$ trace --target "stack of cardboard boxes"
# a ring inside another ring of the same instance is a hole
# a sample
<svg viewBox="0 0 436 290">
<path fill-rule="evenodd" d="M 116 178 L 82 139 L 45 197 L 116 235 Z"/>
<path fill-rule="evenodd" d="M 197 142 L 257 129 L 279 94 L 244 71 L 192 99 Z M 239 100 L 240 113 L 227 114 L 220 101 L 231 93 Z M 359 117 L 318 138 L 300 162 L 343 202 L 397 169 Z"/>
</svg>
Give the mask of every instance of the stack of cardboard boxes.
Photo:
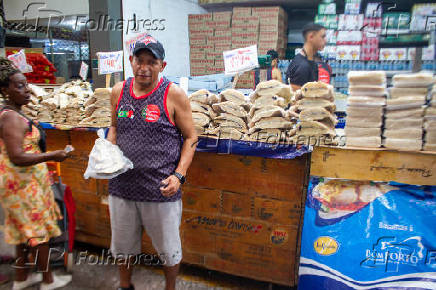
<svg viewBox="0 0 436 290">
<path fill-rule="evenodd" d="M 274 49 L 279 53 L 280 57 L 284 57 L 287 44 L 287 15 L 282 7 L 234 7 L 232 11 L 203 14 L 189 15 L 190 60 L 191 76 L 221 73 L 224 72 L 223 51 L 255 45 L 258 45 L 258 52 L 260 55 L 265 54 L 270 49 Z M 254 72 L 248 72 L 239 77 L 237 88 L 250 88 L 254 87 Z"/>
<path fill-rule="evenodd" d="M 263 56 L 268 50 L 272 49 L 276 50 L 281 58 L 285 57 L 285 53 L 287 45 L 287 38 L 288 17 L 286 12 L 282 8 L 277 6 L 278 7 L 252 7 L 252 15 L 258 17 L 260 21 L 259 32 L 258 53 Z"/>
</svg>

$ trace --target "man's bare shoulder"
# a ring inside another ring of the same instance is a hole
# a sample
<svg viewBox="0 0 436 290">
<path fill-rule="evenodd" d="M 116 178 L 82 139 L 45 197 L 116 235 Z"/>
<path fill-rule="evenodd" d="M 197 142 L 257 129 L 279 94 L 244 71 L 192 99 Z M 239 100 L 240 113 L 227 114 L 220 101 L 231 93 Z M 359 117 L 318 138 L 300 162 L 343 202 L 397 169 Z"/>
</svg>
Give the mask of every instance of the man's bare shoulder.
<svg viewBox="0 0 436 290">
<path fill-rule="evenodd" d="M 186 94 L 182 88 L 181 88 L 177 85 L 173 83 L 172 82 L 168 91 L 168 98 L 172 99 L 170 100 L 176 103 L 186 102 L 188 99 Z"/>
<path fill-rule="evenodd" d="M 124 85 L 124 82 L 119 82 L 115 84 L 112 88 L 112 95 L 117 94 L 115 95 L 119 95 L 120 94 L 122 89 Z"/>
</svg>

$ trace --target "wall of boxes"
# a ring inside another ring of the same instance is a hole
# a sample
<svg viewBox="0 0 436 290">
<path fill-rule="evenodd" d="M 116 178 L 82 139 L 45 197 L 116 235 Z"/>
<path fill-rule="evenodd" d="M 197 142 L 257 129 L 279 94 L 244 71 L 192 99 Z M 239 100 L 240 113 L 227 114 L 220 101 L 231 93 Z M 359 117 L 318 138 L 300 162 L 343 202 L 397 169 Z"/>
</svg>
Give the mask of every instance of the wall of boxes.
<svg viewBox="0 0 436 290">
<path fill-rule="evenodd" d="M 190 15 L 188 17 L 190 48 L 190 67 L 191 75 L 195 76 L 220 73 L 224 72 L 223 51 L 254 45 L 258 45 L 258 55 L 266 54 L 269 49 L 275 49 L 283 59 L 285 55 L 287 40 L 287 26 L 288 16 L 284 9 L 278 6 L 273 6 L 269 7 L 234 7 L 232 11 Z M 237 86 L 239 88 L 252 88 L 254 81 L 254 72 L 249 72 L 240 76 Z"/>
</svg>

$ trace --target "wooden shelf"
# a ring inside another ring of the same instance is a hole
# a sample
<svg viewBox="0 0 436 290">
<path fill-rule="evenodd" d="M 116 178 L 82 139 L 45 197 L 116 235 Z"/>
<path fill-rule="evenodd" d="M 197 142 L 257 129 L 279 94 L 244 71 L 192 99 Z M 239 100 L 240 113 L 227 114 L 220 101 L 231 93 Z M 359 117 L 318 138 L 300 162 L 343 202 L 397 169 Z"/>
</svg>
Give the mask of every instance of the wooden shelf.
<svg viewBox="0 0 436 290">
<path fill-rule="evenodd" d="M 393 181 L 411 184 L 422 185 L 436 185 L 436 152 L 425 152 L 421 151 L 415 152 L 389 150 L 382 148 L 332 147 L 315 147 L 311 159 L 311 175 L 326 177 L 356 180 L 387 181 Z"/>
<path fill-rule="evenodd" d="M 249 0 L 227 1 L 218 1 L 208 1 L 211 3 L 201 3 L 205 1 L 199 1 L 199 5 L 205 8 L 218 8 L 238 6 L 280 6 L 296 8 L 315 8 L 319 5 L 319 1 L 313 0 Z"/>
</svg>

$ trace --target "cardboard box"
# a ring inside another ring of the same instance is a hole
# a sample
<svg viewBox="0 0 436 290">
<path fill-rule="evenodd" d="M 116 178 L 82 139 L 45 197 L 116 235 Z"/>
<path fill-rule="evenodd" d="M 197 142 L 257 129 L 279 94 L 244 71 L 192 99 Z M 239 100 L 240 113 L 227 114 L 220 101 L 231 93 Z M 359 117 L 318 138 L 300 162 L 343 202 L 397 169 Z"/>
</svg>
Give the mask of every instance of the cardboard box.
<svg viewBox="0 0 436 290">
<path fill-rule="evenodd" d="M 259 34 L 259 40 L 262 41 L 269 41 L 274 42 L 283 41 L 288 38 L 287 37 L 284 33 L 277 31 L 261 31 Z"/>
<path fill-rule="evenodd" d="M 342 45 L 336 47 L 336 59 L 339 60 L 360 60 L 361 51 L 361 47 L 356 45 Z"/>
<path fill-rule="evenodd" d="M 191 51 L 190 54 L 190 60 L 197 59 L 197 60 L 201 59 L 205 59 L 206 58 L 206 54 L 203 50 L 202 52 Z"/>
<path fill-rule="evenodd" d="M 202 27 L 205 29 L 190 29 L 189 32 L 189 37 L 202 36 L 206 37 L 215 35 L 214 34 L 214 30 L 212 29 L 206 29 L 206 27 Z"/>
<path fill-rule="evenodd" d="M 232 19 L 232 26 L 239 24 L 248 24 L 255 25 L 260 23 L 259 21 L 259 17 L 255 16 L 233 16 Z"/>
<path fill-rule="evenodd" d="M 206 54 L 206 58 L 209 59 L 217 60 L 218 58 L 218 60 L 223 59 L 223 54 L 222 52 L 218 52 L 214 51 L 215 52 L 210 52 Z"/>
<path fill-rule="evenodd" d="M 206 26 L 210 28 L 230 28 L 231 22 L 230 18 L 229 20 L 210 21 L 208 21 L 206 22 Z"/>
<path fill-rule="evenodd" d="M 193 76 L 199 76 L 204 75 L 206 70 L 205 66 L 201 65 L 195 65 L 191 64 L 190 69 L 190 74 Z"/>
<path fill-rule="evenodd" d="M 260 25 L 258 24 L 259 23 L 255 24 L 237 23 L 233 25 L 232 24 L 231 31 L 244 32 L 258 32 L 259 30 Z"/>
<path fill-rule="evenodd" d="M 206 44 L 208 45 L 190 45 L 190 48 L 191 52 L 211 52 L 215 50 L 215 49 L 214 45 Z"/>
<path fill-rule="evenodd" d="M 226 29 L 217 28 L 214 32 L 214 36 L 221 37 L 231 37 L 231 34 L 232 30 L 230 29 Z"/>
<path fill-rule="evenodd" d="M 252 41 L 242 40 L 233 40 L 232 43 L 232 49 L 240 48 L 244 48 L 250 46 L 255 45 L 258 43 L 254 40 Z"/>
<path fill-rule="evenodd" d="M 225 12 L 213 12 L 213 20 L 216 21 L 220 21 L 224 20 L 225 21 L 229 20 L 230 21 L 232 17 L 232 11 L 227 11 Z"/>
<path fill-rule="evenodd" d="M 251 16 L 252 14 L 252 8 L 250 7 L 233 7 L 232 16 L 232 17 L 245 16 Z"/>
<path fill-rule="evenodd" d="M 214 63 L 213 60 L 209 60 L 205 58 L 206 59 L 194 59 L 190 61 L 191 65 L 196 65 L 194 66 L 200 65 L 207 66 L 209 63 L 209 65 Z"/>
<path fill-rule="evenodd" d="M 208 44 L 225 43 L 230 43 L 232 41 L 232 37 L 226 36 L 211 36 L 207 38 L 207 42 Z"/>
<path fill-rule="evenodd" d="M 276 22 L 274 23 L 260 23 L 259 29 L 260 31 L 269 32 L 267 31 L 272 32 L 279 31 L 285 34 L 286 34 L 287 30 L 287 24 L 283 22 Z"/>
<path fill-rule="evenodd" d="M 232 40 L 235 39 L 237 40 L 240 39 L 257 40 L 259 35 L 257 32 L 240 32 L 231 30 L 232 36 Z"/>
<path fill-rule="evenodd" d="M 229 50 L 231 50 L 232 45 L 230 41 L 229 43 L 216 43 L 215 46 L 215 51 L 219 51 L 221 52 Z"/>
<path fill-rule="evenodd" d="M 203 24 L 207 22 L 205 21 L 209 21 L 213 20 L 212 15 L 212 13 L 208 13 L 206 14 L 189 14 L 188 17 L 188 25 L 191 26 L 191 24 Z"/>
<path fill-rule="evenodd" d="M 285 15 L 286 13 L 284 9 L 282 7 L 278 6 L 267 6 L 265 7 L 253 7 L 252 10 L 252 15 L 256 16 L 261 15 L 271 14 L 278 15 Z"/>
<path fill-rule="evenodd" d="M 193 36 L 189 38 L 190 45 L 206 45 L 206 37 L 204 36 Z"/>
</svg>

